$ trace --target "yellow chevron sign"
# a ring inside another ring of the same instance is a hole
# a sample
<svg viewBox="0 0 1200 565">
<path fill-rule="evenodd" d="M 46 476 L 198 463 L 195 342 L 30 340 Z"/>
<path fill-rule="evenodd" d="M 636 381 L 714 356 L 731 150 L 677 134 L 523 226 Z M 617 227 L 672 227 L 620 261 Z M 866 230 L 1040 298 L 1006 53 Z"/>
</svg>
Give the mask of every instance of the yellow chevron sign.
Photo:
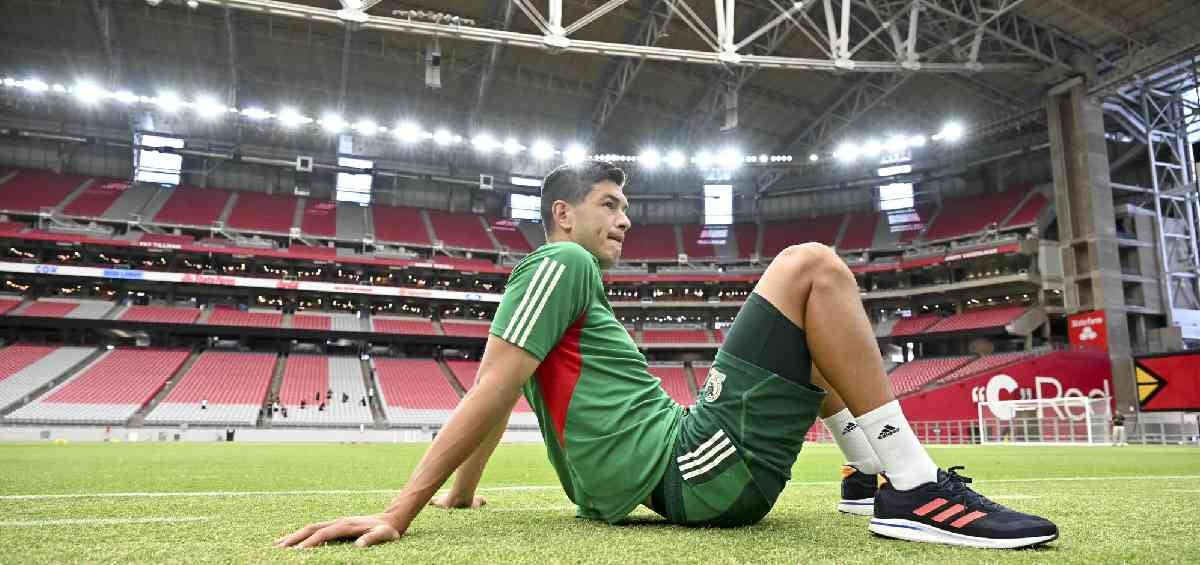
<svg viewBox="0 0 1200 565">
<path fill-rule="evenodd" d="M 1160 389 L 1165 383 L 1162 379 L 1153 373 L 1141 366 L 1135 366 L 1136 381 L 1139 401 L 1139 403 L 1145 403 L 1147 399 Z"/>
</svg>

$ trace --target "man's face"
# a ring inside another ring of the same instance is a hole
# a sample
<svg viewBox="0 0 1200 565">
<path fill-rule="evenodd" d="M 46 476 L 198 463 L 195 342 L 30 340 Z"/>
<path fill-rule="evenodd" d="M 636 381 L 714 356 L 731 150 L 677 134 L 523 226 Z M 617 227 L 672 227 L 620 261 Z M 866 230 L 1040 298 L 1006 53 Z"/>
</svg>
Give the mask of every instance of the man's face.
<svg viewBox="0 0 1200 565">
<path fill-rule="evenodd" d="M 568 205 L 568 214 L 567 239 L 576 242 L 597 258 L 602 268 L 606 269 L 616 265 L 620 257 L 625 236 L 631 224 L 626 212 L 629 204 L 620 186 L 610 181 L 603 181 L 593 185 L 593 189 L 582 202 L 574 205 Z"/>
</svg>

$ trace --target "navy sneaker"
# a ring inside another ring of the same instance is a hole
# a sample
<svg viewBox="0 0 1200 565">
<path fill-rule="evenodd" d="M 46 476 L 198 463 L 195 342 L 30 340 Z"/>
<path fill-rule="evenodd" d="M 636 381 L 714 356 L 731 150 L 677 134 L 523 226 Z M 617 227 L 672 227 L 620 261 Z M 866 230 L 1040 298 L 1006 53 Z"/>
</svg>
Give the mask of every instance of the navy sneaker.
<svg viewBox="0 0 1200 565">
<path fill-rule="evenodd" d="M 966 485 L 972 480 L 955 472 L 964 467 L 952 467 L 947 471 L 939 469 L 937 482 L 927 483 L 906 491 L 897 490 L 889 482 L 879 487 L 875 497 L 874 514 L 868 530 L 880 536 L 905 540 L 985 548 L 1011 549 L 1037 546 L 1056 539 L 1058 532 L 1056 525 L 1043 518 L 1018 512 L 991 501 Z"/>
<path fill-rule="evenodd" d="M 874 511 L 874 500 L 878 486 L 878 474 L 867 474 L 850 465 L 844 465 L 842 468 L 841 499 L 837 506 L 838 511 L 845 513 L 864 516 L 872 516 Z"/>
</svg>

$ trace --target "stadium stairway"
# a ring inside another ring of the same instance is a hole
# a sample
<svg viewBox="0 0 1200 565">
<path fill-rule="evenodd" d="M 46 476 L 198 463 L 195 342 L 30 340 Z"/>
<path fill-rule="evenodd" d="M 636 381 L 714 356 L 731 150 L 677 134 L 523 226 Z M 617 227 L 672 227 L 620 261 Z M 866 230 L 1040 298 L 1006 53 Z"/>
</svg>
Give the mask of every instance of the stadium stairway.
<svg viewBox="0 0 1200 565">
<path fill-rule="evenodd" d="M 123 191 L 113 202 L 102 215 L 102 219 L 117 221 L 127 221 L 134 214 L 139 214 L 142 210 L 158 192 L 158 187 L 150 185 L 143 185 L 135 184 Z"/>
<path fill-rule="evenodd" d="M 372 376 L 373 367 L 369 359 L 360 359 L 360 364 L 363 382 L 365 390 L 369 391 L 368 398 L 368 402 L 374 422 L 374 428 L 382 430 L 387 428 L 387 421 L 382 403 L 382 398 L 381 391 L 376 388 L 375 384 L 375 380 Z"/>
<path fill-rule="evenodd" d="M 279 399 L 287 360 L 291 356 L 280 355 L 277 359 L 268 388 L 264 405 L 272 398 Z M 273 418 L 265 410 L 259 416 L 256 423 L 260 427 L 272 427 L 272 422 Z"/>
<path fill-rule="evenodd" d="M 450 386 L 454 389 L 460 399 L 465 396 L 471 385 L 466 385 L 459 380 L 453 369 L 449 366 L 445 360 L 439 359 L 436 362 Z"/>
<path fill-rule="evenodd" d="M 70 192 L 53 207 L 54 214 L 65 215 L 64 210 L 82 195 L 93 185 L 98 181 L 94 178 L 87 178 Z"/>
<path fill-rule="evenodd" d="M 132 428 L 144 426 L 145 417 L 159 405 L 170 393 L 183 377 L 191 368 L 200 353 L 194 349 L 188 357 L 172 375 L 168 379 L 162 388 L 139 410 L 129 419 L 126 425 Z"/>
</svg>

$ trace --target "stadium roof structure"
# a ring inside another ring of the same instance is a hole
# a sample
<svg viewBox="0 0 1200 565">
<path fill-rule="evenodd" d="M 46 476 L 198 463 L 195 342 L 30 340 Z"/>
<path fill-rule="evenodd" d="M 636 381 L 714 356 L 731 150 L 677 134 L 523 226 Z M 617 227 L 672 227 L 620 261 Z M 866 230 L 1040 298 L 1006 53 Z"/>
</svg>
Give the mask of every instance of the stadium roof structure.
<svg viewBox="0 0 1200 565">
<path fill-rule="evenodd" d="M 67 83 L 87 76 L 112 87 L 139 88 L 146 92 L 213 93 L 229 106 L 277 111 L 284 106 L 389 124 L 413 118 L 430 128 L 445 127 L 469 137 L 481 132 L 580 143 L 600 153 L 636 154 L 649 148 L 734 147 L 752 153 L 825 154 L 843 138 L 911 131 L 956 118 L 978 135 L 1012 131 L 1012 125 L 1038 121 L 1048 87 L 1071 76 L 1090 75 L 1089 85 L 1106 92 L 1194 55 L 1200 45 L 1200 5 L 1190 0 L 807 0 L 801 1 L 601 0 L 340 0 L 187 0 L 45 2 L 13 0 L 0 7 L 4 60 L 0 72 Z M 189 133 L 240 144 L 332 147 L 336 138 L 315 131 L 306 137 L 239 117 L 191 127 Z M 810 163 L 796 163 L 755 172 L 754 189 L 763 192 Z M 128 118 L 91 112 L 77 118 L 128 128 Z M 442 162 L 475 157 L 429 151 L 415 157 Z M 29 110 L 8 100 L 9 109 Z"/>
</svg>

